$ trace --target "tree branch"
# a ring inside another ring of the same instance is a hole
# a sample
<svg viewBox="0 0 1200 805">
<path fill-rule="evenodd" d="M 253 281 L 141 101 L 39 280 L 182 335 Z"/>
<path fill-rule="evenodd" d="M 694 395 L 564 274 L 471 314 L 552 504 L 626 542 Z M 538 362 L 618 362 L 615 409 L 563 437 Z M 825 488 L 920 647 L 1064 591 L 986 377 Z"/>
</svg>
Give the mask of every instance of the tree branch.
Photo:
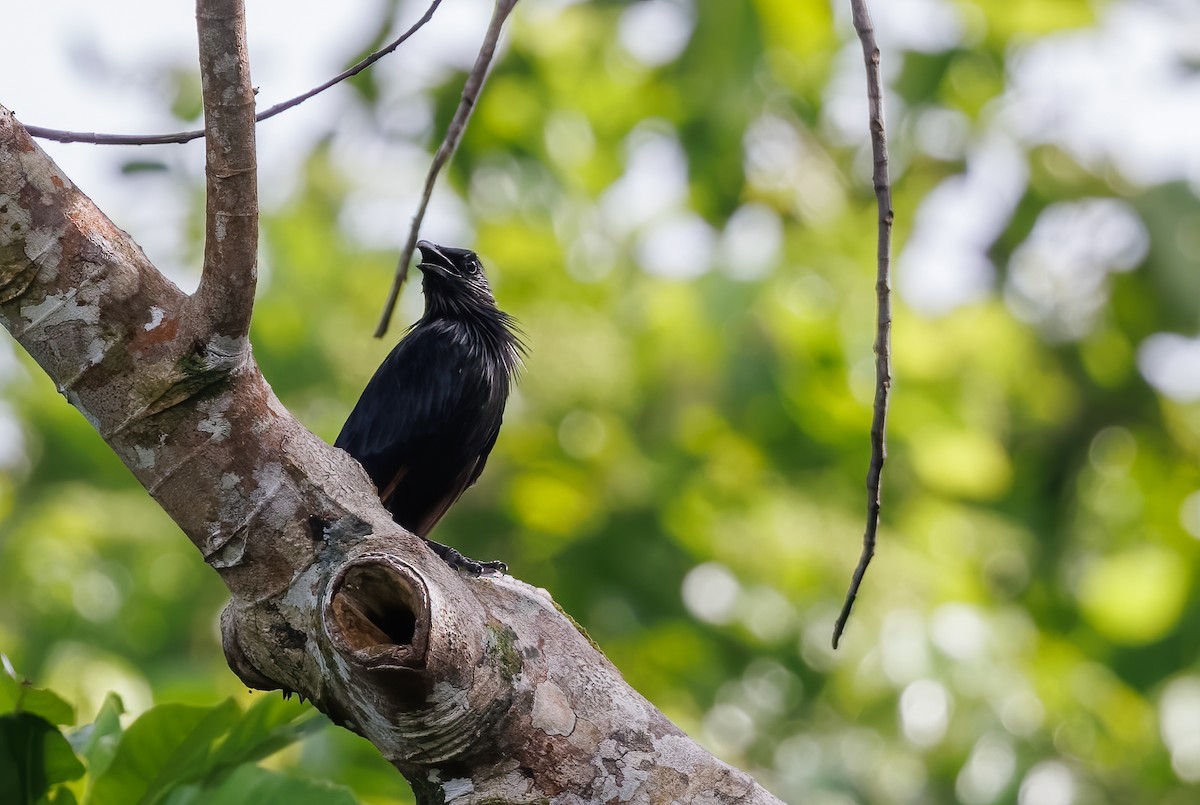
<svg viewBox="0 0 1200 805">
<path fill-rule="evenodd" d="M 34 137 L 65 143 L 79 143 L 113 145 L 183 144 L 205 136 L 204 129 L 176 133 L 153 135 L 126 135 L 71 131 L 26 125 L 26 130 Z M 343 81 L 360 73 L 396 49 L 431 19 L 441 0 L 433 0 L 420 19 L 402 34 L 382 49 L 374 52 L 351 67 L 305 93 L 274 105 L 256 115 L 255 122 L 262 122 L 298 105 Z"/>
<path fill-rule="evenodd" d="M 258 237 L 257 172 L 255 142 L 254 93 L 251 83 L 242 0 L 196 0 L 206 138 L 206 165 L 207 195 L 204 264 L 199 286 L 191 301 L 200 319 L 199 337 L 221 337 L 221 350 L 231 355 L 248 354 L 247 336 L 254 300 Z"/>
<path fill-rule="evenodd" d="M 360 464 L 303 429 L 274 396 L 246 348 L 230 350 L 231 333 L 242 346 L 252 289 L 254 223 L 252 131 L 239 0 L 201 0 L 199 14 L 209 131 L 210 217 L 207 238 L 217 242 L 196 297 L 186 297 L 151 266 L 140 249 L 58 170 L 5 108 L 0 107 L 0 319 L 198 548 L 232 593 L 222 617 L 222 640 L 230 667 L 249 687 L 298 691 L 336 722 L 364 736 L 411 782 L 419 804 L 666 802 L 767 805 L 779 802 L 745 775 L 708 755 L 635 691 L 545 593 L 509 577 L 463 578 L 389 517 Z M 222 299 L 239 308 L 228 314 L 216 305 Z M 238 287 L 213 288 L 222 278 Z"/>
<path fill-rule="evenodd" d="M 409 266 L 418 238 L 420 226 L 429 203 L 435 182 L 441 170 L 453 155 L 465 131 L 479 94 L 483 86 L 504 23 L 518 0 L 495 0 L 493 14 L 475 63 L 465 83 L 459 104 L 430 166 L 425 182 L 421 201 L 412 222 L 408 238 L 397 264 L 395 275 L 374 336 L 379 339 L 386 334 L 400 291 L 408 276 Z"/>
<path fill-rule="evenodd" d="M 196 343 L 195 310 L 183 294 L 151 266 L 140 249 L 61 173 L 6 110 L 0 107 L 0 321 L 31 354 L 219 573 L 233 597 L 222 616 L 223 643 L 231 668 L 251 688 L 297 690 L 332 719 L 367 738 L 410 780 L 420 805 L 551 802 L 663 801 L 759 804 L 779 802 L 744 774 L 709 756 L 623 681 L 616 670 L 544 593 L 509 577 L 463 578 L 392 521 L 358 462 L 306 431 L 280 404 L 250 357 L 233 362 L 220 348 L 220 337 Z"/>
<path fill-rule="evenodd" d="M 890 358 L 891 325 L 890 274 L 891 232 L 894 218 L 888 170 L 888 156 L 880 72 L 880 53 L 865 0 L 851 0 L 853 23 L 862 45 L 866 65 L 870 128 L 873 157 L 873 181 L 878 210 L 877 259 L 877 317 L 874 350 L 876 358 L 876 386 L 871 433 L 872 454 L 866 482 L 868 497 L 866 528 L 864 534 L 862 552 L 833 632 L 832 645 L 836 650 L 849 617 L 861 583 L 874 552 L 880 515 L 882 474 L 886 455 L 886 426 L 891 379 Z"/>
</svg>

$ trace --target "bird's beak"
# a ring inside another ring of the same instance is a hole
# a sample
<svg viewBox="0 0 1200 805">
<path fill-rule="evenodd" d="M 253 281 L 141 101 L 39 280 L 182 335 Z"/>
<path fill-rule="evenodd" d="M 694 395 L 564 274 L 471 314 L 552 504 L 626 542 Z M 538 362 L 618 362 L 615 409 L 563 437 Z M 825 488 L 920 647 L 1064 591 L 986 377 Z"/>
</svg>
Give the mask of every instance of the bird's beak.
<svg viewBox="0 0 1200 805">
<path fill-rule="evenodd" d="M 424 272 L 432 270 L 436 273 L 445 274 L 453 272 L 453 265 L 449 258 L 443 253 L 439 247 L 426 240 L 421 240 L 416 244 L 421 253 L 421 258 L 418 268 Z"/>
</svg>

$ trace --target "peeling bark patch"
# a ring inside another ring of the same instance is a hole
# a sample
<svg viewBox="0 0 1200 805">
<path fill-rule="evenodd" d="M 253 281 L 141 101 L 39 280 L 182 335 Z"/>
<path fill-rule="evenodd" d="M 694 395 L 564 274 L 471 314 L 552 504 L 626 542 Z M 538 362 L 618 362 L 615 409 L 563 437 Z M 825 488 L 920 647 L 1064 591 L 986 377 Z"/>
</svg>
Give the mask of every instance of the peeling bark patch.
<svg viewBox="0 0 1200 805">
<path fill-rule="evenodd" d="M 594 800 L 598 802 L 629 802 L 643 790 L 644 784 L 648 781 L 657 760 L 657 753 L 625 750 L 610 737 L 599 744 L 593 764 L 600 770 L 599 793 Z"/>
<path fill-rule="evenodd" d="M 212 442 L 222 442 L 231 434 L 232 427 L 225 414 L 232 402 L 232 395 L 226 394 L 215 400 L 204 403 L 199 408 L 208 415 L 196 426 L 199 431 L 210 434 Z"/>
<path fill-rule="evenodd" d="M 161 307 L 155 306 L 150 307 L 151 320 L 142 326 L 145 331 L 150 331 L 155 329 L 160 325 L 163 320 L 165 312 Z"/>
<path fill-rule="evenodd" d="M 375 530 L 369 523 L 353 515 L 345 515 L 331 524 L 326 523 L 322 536 L 332 544 L 351 544 L 373 534 Z"/>
<path fill-rule="evenodd" d="M 28 323 L 21 334 L 39 325 L 47 327 L 71 321 L 79 321 L 89 324 L 95 324 L 99 321 L 100 313 L 99 308 L 94 305 L 84 304 L 77 302 L 77 288 L 64 293 L 47 295 L 40 303 L 21 306 L 20 314 Z"/>
<path fill-rule="evenodd" d="M 225 569 L 240 564 L 245 552 L 247 535 L 245 531 L 241 531 L 232 538 L 227 540 L 215 550 L 205 555 L 205 559 L 214 569 Z"/>
<path fill-rule="evenodd" d="M 543 682 L 536 687 L 531 715 L 532 725 L 550 736 L 568 736 L 575 730 L 576 716 L 564 692 L 552 682 Z"/>
<path fill-rule="evenodd" d="M 86 355 L 89 365 L 96 365 L 103 361 L 110 347 L 110 343 L 100 338 L 96 338 L 89 342 Z"/>
<path fill-rule="evenodd" d="M 52 276 L 56 276 L 58 267 L 62 254 L 62 240 L 63 233 L 60 227 L 56 226 L 34 228 L 26 234 L 24 252 L 29 261 L 46 265 Z"/>
<path fill-rule="evenodd" d="M 272 623 L 271 630 L 272 634 L 280 647 L 287 649 L 300 649 L 305 647 L 307 643 L 307 638 L 305 634 L 293 627 L 285 621 L 281 619 Z"/>
<path fill-rule="evenodd" d="M 151 469 L 155 466 L 156 456 L 153 449 L 135 445 L 134 447 L 136 454 L 136 466 L 140 469 Z"/>
<path fill-rule="evenodd" d="M 442 788 L 445 801 L 448 805 L 455 799 L 473 793 L 475 789 L 473 782 L 467 778 L 457 778 L 445 781 L 442 785 Z"/>
<path fill-rule="evenodd" d="M 235 80 L 238 67 L 240 63 L 237 52 L 227 52 L 220 55 L 214 63 L 214 68 L 218 76 L 224 80 L 231 82 Z"/>
<path fill-rule="evenodd" d="M 282 528 L 273 504 L 280 504 L 278 494 L 284 483 L 283 468 L 278 464 L 268 464 L 259 468 L 254 477 L 258 485 L 246 498 L 241 488 L 243 478 L 235 473 L 227 472 L 222 475 L 217 490 L 219 522 L 212 524 L 213 535 L 209 542 L 206 558 L 214 567 L 224 568 L 233 566 L 241 562 L 250 528 L 265 514 L 268 528 Z M 223 441 L 231 431 L 231 424 L 221 417 L 222 429 L 213 433 L 207 419 L 198 426 L 199 430 L 212 433 L 212 441 Z"/>
</svg>

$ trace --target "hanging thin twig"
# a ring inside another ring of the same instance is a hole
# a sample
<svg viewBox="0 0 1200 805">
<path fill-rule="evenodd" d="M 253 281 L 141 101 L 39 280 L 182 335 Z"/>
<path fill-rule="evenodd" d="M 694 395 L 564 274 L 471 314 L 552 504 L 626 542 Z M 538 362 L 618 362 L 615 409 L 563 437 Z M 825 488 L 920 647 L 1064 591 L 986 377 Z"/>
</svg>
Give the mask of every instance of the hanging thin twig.
<svg viewBox="0 0 1200 805">
<path fill-rule="evenodd" d="M 453 155 L 463 135 L 486 77 L 504 23 L 518 0 L 496 0 L 494 11 L 475 63 L 465 83 L 460 102 L 429 168 L 420 204 L 414 216 L 407 241 L 398 262 L 392 285 L 374 335 L 378 339 L 386 334 L 399 293 L 407 277 L 412 256 L 416 246 L 420 226 L 429 203 L 434 185 L 440 171 Z"/>
<path fill-rule="evenodd" d="M 183 144 L 202 137 L 206 134 L 203 129 L 183 132 L 155 135 L 131 135 L 107 134 L 70 131 L 27 125 L 26 130 L 34 137 L 65 143 L 81 143 L 105 145 Z M 341 82 L 358 74 L 397 48 L 430 20 L 442 0 L 433 0 L 424 15 L 405 32 L 382 49 L 371 54 L 353 66 L 318 86 L 298 96 L 274 105 L 256 115 L 256 122 L 261 122 L 296 106 Z"/>
<path fill-rule="evenodd" d="M 871 435 L 871 460 L 866 483 L 868 495 L 867 519 L 860 559 L 856 567 L 841 611 L 834 627 L 832 645 L 836 649 L 848 620 L 862 580 L 874 553 L 880 513 L 882 472 L 886 456 L 886 424 L 891 380 L 890 363 L 891 306 L 890 297 L 890 251 L 893 217 L 880 71 L 880 53 L 865 0 L 850 0 L 854 26 L 862 45 L 866 65 L 870 129 L 874 164 L 873 179 L 879 215 L 878 224 L 877 273 L 877 327 L 874 348 L 876 359 L 876 388 Z"/>
</svg>

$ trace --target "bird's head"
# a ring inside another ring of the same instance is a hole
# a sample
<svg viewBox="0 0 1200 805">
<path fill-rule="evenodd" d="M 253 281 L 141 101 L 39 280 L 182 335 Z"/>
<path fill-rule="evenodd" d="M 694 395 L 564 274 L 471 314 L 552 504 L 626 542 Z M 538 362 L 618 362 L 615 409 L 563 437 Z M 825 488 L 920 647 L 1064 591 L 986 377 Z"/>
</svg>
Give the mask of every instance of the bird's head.
<svg viewBox="0 0 1200 805">
<path fill-rule="evenodd" d="M 470 250 L 439 246 L 423 239 L 416 244 L 422 256 L 418 267 L 422 272 L 427 311 L 481 308 L 495 308 L 495 301 L 478 256 Z"/>
<path fill-rule="evenodd" d="M 498 308 L 478 256 L 470 250 L 438 246 L 422 239 L 417 245 L 422 257 L 417 267 L 422 271 L 425 311 L 422 321 L 445 320 L 468 323 L 474 326 L 477 347 L 480 343 L 488 345 L 505 370 L 505 377 L 511 379 L 518 370 L 525 350 L 519 330 L 514 319 Z"/>
</svg>

